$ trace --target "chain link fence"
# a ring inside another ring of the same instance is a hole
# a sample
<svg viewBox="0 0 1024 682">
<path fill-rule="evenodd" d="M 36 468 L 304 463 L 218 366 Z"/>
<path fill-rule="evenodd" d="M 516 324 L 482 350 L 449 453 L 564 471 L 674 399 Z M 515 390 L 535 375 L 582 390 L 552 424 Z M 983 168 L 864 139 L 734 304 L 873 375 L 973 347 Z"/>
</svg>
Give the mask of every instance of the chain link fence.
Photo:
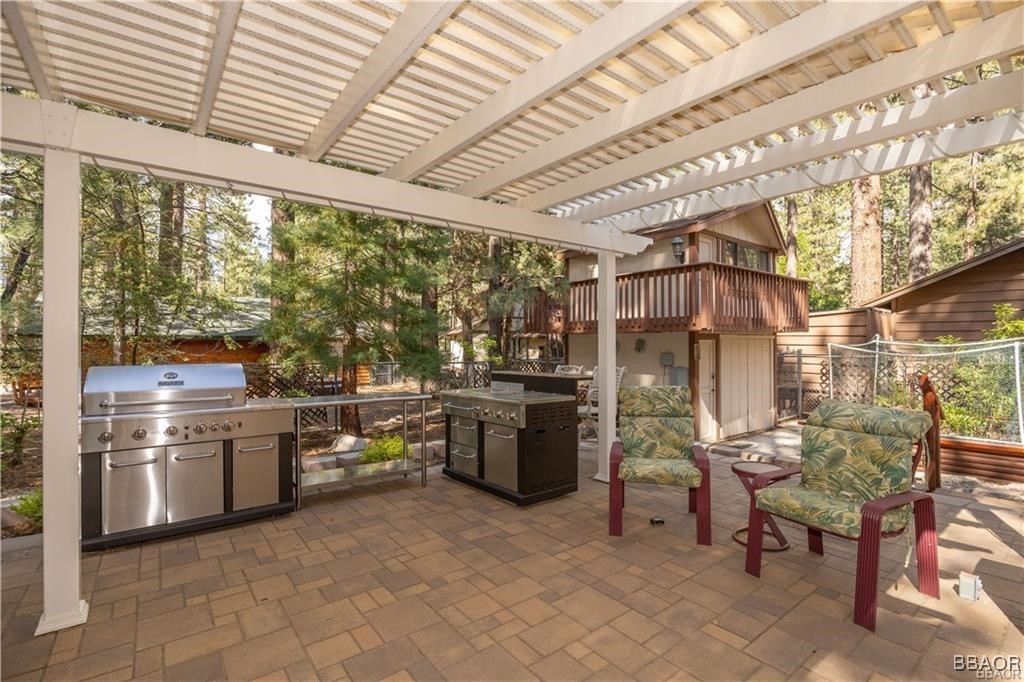
<svg viewBox="0 0 1024 682">
<path fill-rule="evenodd" d="M 866 404 L 920 409 L 922 404 L 917 381 L 922 374 L 927 374 L 940 398 L 944 412 L 943 434 L 966 438 L 1024 444 L 1024 414 L 1021 407 L 1024 390 L 1021 373 L 1023 338 L 983 342 L 951 344 L 893 342 L 876 339 L 863 344 L 850 345 L 831 344 L 823 377 L 830 397 Z"/>
</svg>

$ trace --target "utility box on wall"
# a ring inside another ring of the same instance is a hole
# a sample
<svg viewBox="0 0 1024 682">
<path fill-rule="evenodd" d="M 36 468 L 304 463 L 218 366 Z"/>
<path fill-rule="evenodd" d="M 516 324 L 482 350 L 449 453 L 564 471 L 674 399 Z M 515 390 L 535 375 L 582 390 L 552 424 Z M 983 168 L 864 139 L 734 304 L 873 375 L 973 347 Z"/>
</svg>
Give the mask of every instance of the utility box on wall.
<svg viewBox="0 0 1024 682">
<path fill-rule="evenodd" d="M 669 370 L 668 384 L 675 386 L 688 386 L 688 382 L 689 376 L 688 367 L 671 367 Z"/>
</svg>

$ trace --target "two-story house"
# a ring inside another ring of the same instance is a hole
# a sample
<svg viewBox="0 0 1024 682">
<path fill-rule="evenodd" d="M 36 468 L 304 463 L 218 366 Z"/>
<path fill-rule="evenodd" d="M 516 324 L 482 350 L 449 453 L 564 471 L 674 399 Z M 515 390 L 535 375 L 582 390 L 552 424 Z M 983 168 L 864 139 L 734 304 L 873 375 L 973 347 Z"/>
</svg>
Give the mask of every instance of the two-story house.
<svg viewBox="0 0 1024 682">
<path fill-rule="evenodd" d="M 775 273 L 777 256 L 785 249 L 782 234 L 770 205 L 761 203 L 654 227 L 642 231 L 655 242 L 643 252 L 617 261 L 617 364 L 628 368 L 623 382 L 628 385 L 689 384 L 693 397 L 699 439 L 710 442 L 774 426 L 776 413 L 774 384 L 775 334 L 808 329 L 807 282 Z M 570 290 L 565 300 L 555 301 L 543 298 L 524 312 L 523 333 L 561 333 L 568 363 L 593 367 L 597 356 L 597 256 L 574 252 L 565 253 Z"/>
</svg>

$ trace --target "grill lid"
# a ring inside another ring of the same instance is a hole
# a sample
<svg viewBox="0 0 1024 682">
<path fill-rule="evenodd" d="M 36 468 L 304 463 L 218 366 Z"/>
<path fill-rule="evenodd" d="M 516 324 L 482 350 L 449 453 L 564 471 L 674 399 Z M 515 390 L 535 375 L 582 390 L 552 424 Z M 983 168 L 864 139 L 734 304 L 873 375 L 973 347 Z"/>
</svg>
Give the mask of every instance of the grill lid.
<svg viewBox="0 0 1024 682">
<path fill-rule="evenodd" d="M 88 370 L 83 390 L 83 412 L 85 416 L 159 412 L 202 409 L 220 409 L 245 406 L 246 379 L 241 364 L 215 364 L 188 364 L 133 366 L 94 366 Z"/>
</svg>

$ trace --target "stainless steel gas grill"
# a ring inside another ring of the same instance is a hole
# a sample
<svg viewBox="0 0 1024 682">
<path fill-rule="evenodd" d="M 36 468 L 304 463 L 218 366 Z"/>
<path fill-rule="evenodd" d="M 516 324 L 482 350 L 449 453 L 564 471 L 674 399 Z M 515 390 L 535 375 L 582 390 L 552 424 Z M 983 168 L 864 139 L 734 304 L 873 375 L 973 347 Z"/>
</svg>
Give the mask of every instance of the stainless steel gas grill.
<svg viewBox="0 0 1024 682">
<path fill-rule="evenodd" d="M 82 538 L 84 549 L 95 549 L 291 511 L 295 507 L 293 441 L 294 412 L 290 404 L 247 405 L 245 374 L 239 364 L 197 364 L 191 365 L 121 366 L 93 367 L 88 371 L 83 391 L 81 428 Z"/>
<path fill-rule="evenodd" d="M 491 388 L 441 391 L 442 412 L 446 415 L 446 464 L 443 470 L 449 477 L 487 491 L 521 505 L 529 504 L 575 491 L 578 485 L 576 403 L 575 396 L 524 390 L 522 384 L 496 382 Z"/>
</svg>

